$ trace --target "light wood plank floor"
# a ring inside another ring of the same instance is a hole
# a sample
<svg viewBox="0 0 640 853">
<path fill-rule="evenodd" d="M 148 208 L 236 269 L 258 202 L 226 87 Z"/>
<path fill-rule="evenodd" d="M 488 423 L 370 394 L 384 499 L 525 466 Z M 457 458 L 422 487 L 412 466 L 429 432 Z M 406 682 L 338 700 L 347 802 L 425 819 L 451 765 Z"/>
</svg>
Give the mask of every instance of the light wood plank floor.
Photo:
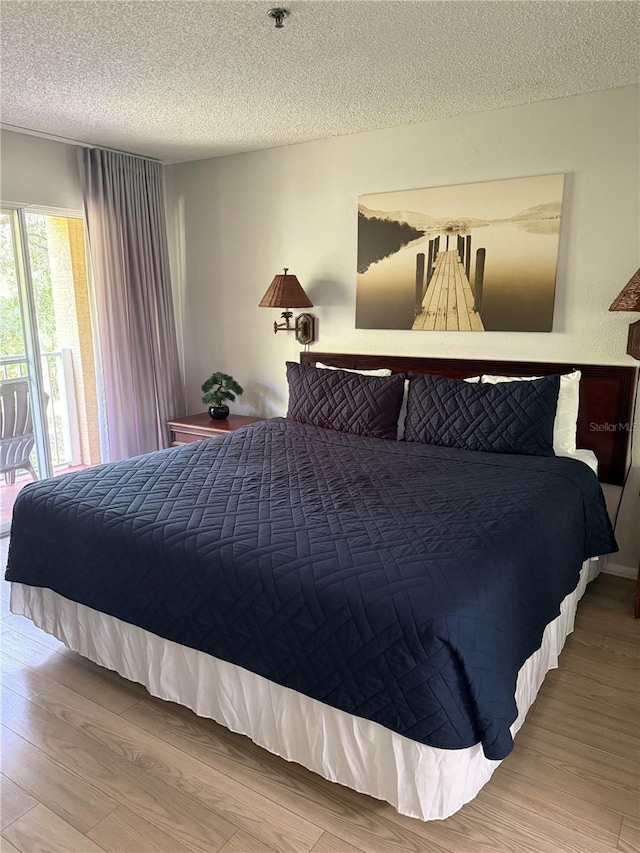
<svg viewBox="0 0 640 853">
<path fill-rule="evenodd" d="M 597 853 L 601 851 L 640 851 L 640 622 L 630 619 L 632 582 L 603 575 L 591 585 L 579 609 L 577 629 L 569 639 L 559 669 L 550 673 L 511 754 L 476 799 L 447 821 L 426 823 L 399 816 L 390 806 L 331 783 L 263 751 L 248 740 L 175 705 L 152 698 L 140 687 L 83 659 L 8 610 L 8 584 L 2 581 L 2 649 L 0 673 L 2 704 L 1 850 L 7 853 L 188 853 L 471 853 Z M 1 565 L 6 557 L 6 539 L 0 542 Z"/>
</svg>

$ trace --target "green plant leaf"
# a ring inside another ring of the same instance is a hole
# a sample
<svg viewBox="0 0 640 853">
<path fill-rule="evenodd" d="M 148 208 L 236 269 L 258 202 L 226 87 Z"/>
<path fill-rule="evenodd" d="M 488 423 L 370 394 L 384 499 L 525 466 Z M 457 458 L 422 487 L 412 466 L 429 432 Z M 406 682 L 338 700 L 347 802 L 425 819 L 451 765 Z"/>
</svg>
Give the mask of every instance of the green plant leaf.
<svg viewBox="0 0 640 853">
<path fill-rule="evenodd" d="M 201 389 L 204 393 L 201 399 L 204 404 L 218 406 L 223 405 L 225 400 L 235 401 L 236 397 L 244 393 L 244 389 L 234 380 L 232 376 L 219 372 L 215 372 L 202 384 Z"/>
</svg>

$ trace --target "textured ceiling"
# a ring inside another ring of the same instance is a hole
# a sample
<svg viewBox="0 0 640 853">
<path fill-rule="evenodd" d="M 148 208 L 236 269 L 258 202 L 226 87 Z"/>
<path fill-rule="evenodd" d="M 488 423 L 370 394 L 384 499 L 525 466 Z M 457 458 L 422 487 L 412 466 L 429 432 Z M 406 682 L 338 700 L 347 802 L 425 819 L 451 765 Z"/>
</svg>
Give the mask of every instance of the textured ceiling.
<svg viewBox="0 0 640 853">
<path fill-rule="evenodd" d="M 640 2 L 487 2 L 394 0 L 390 2 L 302 0 L 284 4 L 292 11 L 281 31 L 266 16 L 270 2 L 200 2 L 196 0 L 146 2 L 2 0 L 2 123 L 157 157 L 166 162 L 190 160 L 515 105 L 637 83 Z"/>
</svg>

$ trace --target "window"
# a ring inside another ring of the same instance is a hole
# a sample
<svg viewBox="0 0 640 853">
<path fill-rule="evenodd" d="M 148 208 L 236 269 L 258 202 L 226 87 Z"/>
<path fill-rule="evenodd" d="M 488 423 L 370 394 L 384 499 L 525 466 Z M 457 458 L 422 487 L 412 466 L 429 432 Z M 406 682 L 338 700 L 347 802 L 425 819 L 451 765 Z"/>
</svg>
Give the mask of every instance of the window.
<svg viewBox="0 0 640 853">
<path fill-rule="evenodd" d="M 28 208 L 3 207 L 0 216 L 0 494 L 1 503 L 0 533 L 7 532 L 14 500 L 21 488 L 34 479 L 52 476 L 97 464 L 101 461 L 96 348 L 94 344 L 85 242 L 84 221 L 80 215 L 59 214 Z"/>
</svg>

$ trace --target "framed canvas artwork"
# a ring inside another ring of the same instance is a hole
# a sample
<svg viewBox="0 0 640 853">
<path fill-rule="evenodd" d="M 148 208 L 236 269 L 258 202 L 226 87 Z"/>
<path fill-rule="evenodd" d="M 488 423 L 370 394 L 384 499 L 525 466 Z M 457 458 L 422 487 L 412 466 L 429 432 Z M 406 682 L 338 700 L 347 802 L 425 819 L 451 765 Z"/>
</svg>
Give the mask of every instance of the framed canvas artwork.
<svg viewBox="0 0 640 853">
<path fill-rule="evenodd" d="M 428 331 L 494 331 L 549 332 L 552 328 L 564 181 L 564 175 L 558 174 L 442 187 L 363 195 L 358 198 L 358 264 L 356 310 L 356 328 Z"/>
</svg>

